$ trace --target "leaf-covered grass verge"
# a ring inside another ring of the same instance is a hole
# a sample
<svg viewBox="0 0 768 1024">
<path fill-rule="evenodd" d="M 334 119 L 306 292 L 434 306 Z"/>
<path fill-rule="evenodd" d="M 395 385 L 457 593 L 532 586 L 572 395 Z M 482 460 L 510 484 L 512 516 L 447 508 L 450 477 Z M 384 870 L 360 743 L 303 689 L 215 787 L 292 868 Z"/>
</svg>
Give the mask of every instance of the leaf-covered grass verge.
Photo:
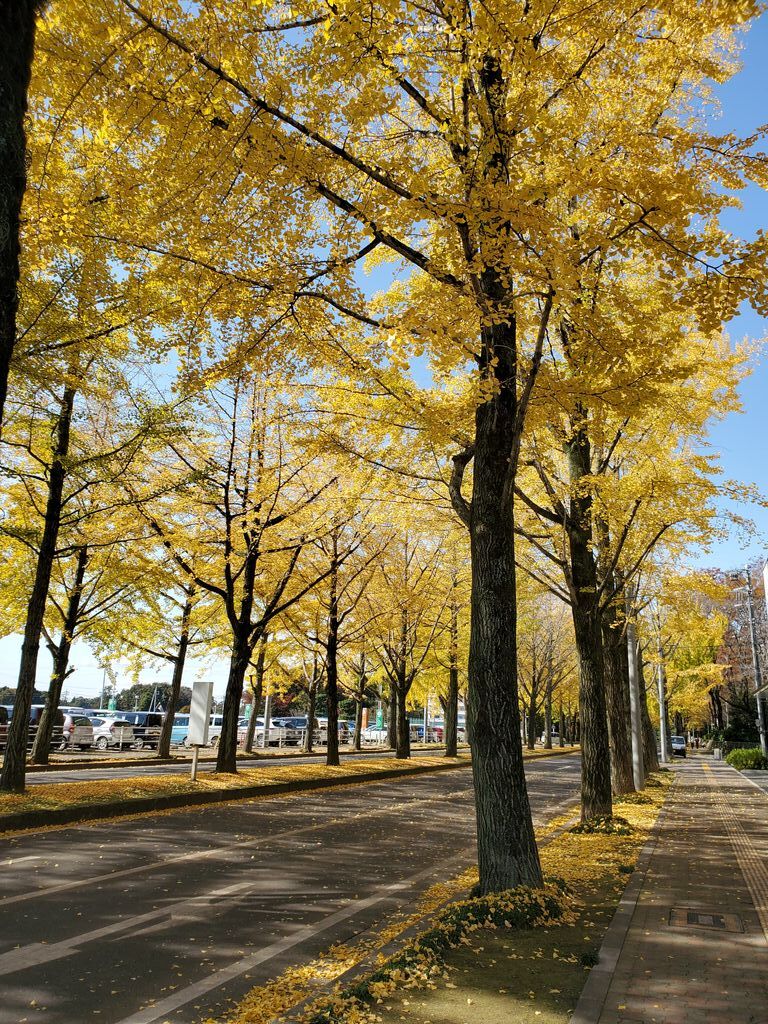
<svg viewBox="0 0 768 1024">
<path fill-rule="evenodd" d="M 443 755 L 406 761 L 389 758 L 374 758 L 343 762 L 339 767 L 320 764 L 282 765 L 242 768 L 236 774 L 200 773 L 196 782 L 192 782 L 186 775 L 172 774 L 64 783 L 43 783 L 30 785 L 24 794 L 0 794 L 0 815 L 24 814 L 29 812 L 107 804 L 125 805 L 126 813 L 130 813 L 130 805 L 133 800 L 179 794 L 196 794 L 207 791 L 225 791 L 236 798 L 238 791 L 255 787 L 270 787 L 277 784 L 308 783 L 333 779 L 353 782 L 359 777 L 374 771 L 382 776 L 416 766 L 426 769 L 445 766 L 447 760 Z M 468 757 L 452 759 L 455 764 L 469 764 Z"/>
</svg>

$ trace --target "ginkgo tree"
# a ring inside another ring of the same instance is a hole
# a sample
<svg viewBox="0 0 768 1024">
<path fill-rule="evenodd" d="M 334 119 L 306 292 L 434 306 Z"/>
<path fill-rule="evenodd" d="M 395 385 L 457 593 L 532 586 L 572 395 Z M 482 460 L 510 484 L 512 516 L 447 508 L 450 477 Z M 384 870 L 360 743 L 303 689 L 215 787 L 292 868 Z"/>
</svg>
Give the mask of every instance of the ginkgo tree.
<svg viewBox="0 0 768 1024">
<path fill-rule="evenodd" d="M 178 303 L 178 334 L 195 340 L 193 327 L 207 312 L 225 322 L 235 308 L 255 329 L 233 341 L 231 360 L 245 363 L 277 322 L 293 325 L 283 351 L 362 372 L 385 365 L 384 375 L 401 374 L 414 354 L 426 355 L 435 374 L 460 377 L 461 410 L 441 432 L 455 452 L 452 503 L 469 532 L 473 568 L 468 711 L 474 756 L 481 890 L 542 882 L 523 771 L 517 688 L 514 505 L 521 442 L 544 351 L 576 344 L 585 352 L 626 350 L 586 297 L 597 279 L 620 291 L 627 257 L 656 265 L 674 303 L 690 308 L 711 328 L 749 298 L 764 307 L 764 242 L 745 245 L 718 228 L 717 217 L 730 189 L 765 173 L 746 140 L 716 138 L 687 113 L 705 99 L 709 79 L 724 80 L 734 67 L 727 48 L 736 27 L 759 11 L 758 2 L 703 5 L 692 0 L 664 0 L 654 5 L 538 0 L 497 5 L 377 3 L 243 5 L 205 0 L 191 6 L 156 0 L 115 0 L 99 5 L 70 0 L 50 11 L 33 84 L 66 133 L 86 122 L 79 149 L 90 168 L 68 229 L 104 238 L 137 275 Z M 371 304 L 355 282 L 355 265 L 378 249 L 392 259 L 393 286 Z M 581 709 L 585 736 L 599 735 L 600 695 L 596 686 Z M 95 204 L 100 220 L 96 226 L 77 215 Z M 471 500 L 461 489 L 472 462 Z M 581 455 L 577 421 L 570 448 Z"/>
</svg>

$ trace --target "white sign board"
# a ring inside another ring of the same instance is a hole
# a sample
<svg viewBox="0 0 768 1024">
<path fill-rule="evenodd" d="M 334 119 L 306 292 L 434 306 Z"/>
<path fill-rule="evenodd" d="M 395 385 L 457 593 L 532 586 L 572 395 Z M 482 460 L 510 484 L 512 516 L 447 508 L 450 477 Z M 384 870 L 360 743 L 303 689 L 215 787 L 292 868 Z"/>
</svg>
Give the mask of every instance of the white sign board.
<svg viewBox="0 0 768 1024">
<path fill-rule="evenodd" d="M 189 746 L 200 745 L 207 745 L 210 719 L 213 687 L 213 681 L 193 681 L 188 736 L 188 742 Z"/>
</svg>

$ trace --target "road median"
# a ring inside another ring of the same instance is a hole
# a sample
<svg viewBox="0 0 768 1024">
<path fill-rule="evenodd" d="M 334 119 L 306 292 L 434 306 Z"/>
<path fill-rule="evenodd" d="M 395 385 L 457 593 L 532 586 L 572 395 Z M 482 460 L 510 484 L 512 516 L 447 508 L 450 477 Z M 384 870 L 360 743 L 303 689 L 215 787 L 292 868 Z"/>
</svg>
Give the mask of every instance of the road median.
<svg viewBox="0 0 768 1024">
<path fill-rule="evenodd" d="M 18 795 L 0 795 L 0 834 L 53 826 L 63 826 L 91 821 L 200 806 L 396 778 L 469 767 L 469 756 L 451 758 L 436 756 L 416 760 L 376 759 L 345 761 L 337 768 L 315 763 L 296 765 L 262 766 L 239 770 L 237 774 L 204 773 L 194 782 L 177 774 L 37 785 Z M 527 759 L 571 753 L 558 749 L 531 752 Z"/>
</svg>

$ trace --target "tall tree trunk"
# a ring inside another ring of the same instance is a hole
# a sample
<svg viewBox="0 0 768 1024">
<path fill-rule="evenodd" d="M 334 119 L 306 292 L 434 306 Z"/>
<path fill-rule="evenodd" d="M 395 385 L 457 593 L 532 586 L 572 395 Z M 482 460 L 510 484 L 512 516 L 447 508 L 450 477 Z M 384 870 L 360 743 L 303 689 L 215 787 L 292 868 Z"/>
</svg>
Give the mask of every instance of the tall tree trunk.
<svg viewBox="0 0 768 1024">
<path fill-rule="evenodd" d="M 468 671 L 468 732 L 472 750 L 478 846 L 479 892 L 487 893 L 523 885 L 539 887 L 542 879 L 525 778 L 520 723 L 516 637 L 517 623 L 513 495 L 520 433 L 517 418 L 517 344 L 514 321 L 481 328 L 482 370 L 497 382 L 498 391 L 476 409 L 472 503 L 463 514 L 470 533 L 472 581 L 470 640 Z M 499 280 L 492 275 L 485 282 L 485 290 L 494 296 L 503 290 Z M 461 503 L 454 494 L 454 505 L 461 511 Z"/>
<path fill-rule="evenodd" d="M 16 340 L 16 320 L 19 300 L 18 285 L 20 274 L 20 213 L 26 186 L 26 152 L 25 119 L 33 58 L 37 13 L 42 5 L 41 0 L 4 0 L 0 5 L 0 430 L 1 434 L 11 360 Z M 13 776 L 16 781 L 12 788 L 18 788 L 18 769 Z"/>
<path fill-rule="evenodd" d="M 331 573 L 329 579 L 329 612 L 326 645 L 326 683 L 328 730 L 326 756 L 326 764 L 330 766 L 339 766 L 338 701 L 338 637 L 339 633 L 338 602 L 338 531 L 335 527 L 332 533 Z"/>
<path fill-rule="evenodd" d="M 395 684 L 390 681 L 389 686 L 389 701 L 387 707 L 387 743 L 390 748 L 394 749 L 397 745 L 397 720 L 398 716 L 397 705 L 397 690 Z"/>
<path fill-rule="evenodd" d="M 528 705 L 527 734 L 527 748 L 531 750 L 535 749 L 536 726 L 537 708 L 536 701 L 537 691 L 535 685 L 532 680 L 532 690 L 530 700 Z"/>
<path fill-rule="evenodd" d="M 23 792 L 25 783 L 26 749 L 33 689 L 35 683 L 40 641 L 62 512 L 63 490 L 66 475 L 65 462 L 69 447 L 71 422 L 75 396 L 75 389 L 67 384 L 64 392 L 56 425 L 56 437 L 48 482 L 48 491 L 43 531 L 38 554 L 34 581 L 28 604 L 13 716 L 9 729 L 0 784 L 0 791 Z"/>
<path fill-rule="evenodd" d="M 411 754 L 410 743 L 410 724 L 407 712 L 406 702 L 409 688 L 407 683 L 405 665 L 401 664 L 398 668 L 398 680 L 396 692 L 397 703 L 396 708 L 397 712 L 396 721 L 396 758 L 401 759 L 409 759 Z"/>
<path fill-rule="evenodd" d="M 545 749 L 552 749 L 552 725 L 553 721 L 552 716 L 552 670 L 551 657 L 548 661 L 546 686 L 545 691 L 544 716 L 545 724 L 545 738 L 544 745 Z"/>
<path fill-rule="evenodd" d="M 582 759 L 581 813 L 584 820 L 597 816 L 610 816 L 612 811 L 611 777 L 606 708 L 602 635 L 598 595 L 596 566 L 592 543 L 592 503 L 590 493 L 582 489 L 580 481 L 591 473 L 590 447 L 585 420 L 574 417 L 572 424 L 572 435 L 566 446 L 572 488 L 568 532 L 572 586 L 571 600 L 576 646 L 579 664 L 579 711 Z"/>
<path fill-rule="evenodd" d="M 268 636 L 265 632 L 260 639 L 255 671 L 255 676 L 251 684 L 252 696 L 251 713 L 248 723 L 244 748 L 247 753 L 252 753 L 257 719 L 264 689 L 264 684 L 266 649 Z"/>
<path fill-rule="evenodd" d="M 458 641 L 458 607 L 455 601 L 451 605 L 448 690 L 444 703 L 444 731 L 445 757 L 457 757 L 457 737 L 459 686 Z M 454 587 L 458 586 L 454 575 Z"/>
<path fill-rule="evenodd" d="M 237 773 L 237 732 L 239 713 L 245 678 L 253 648 L 248 641 L 247 628 L 234 635 L 222 718 L 222 727 L 217 752 L 216 771 L 220 773 Z"/>
<path fill-rule="evenodd" d="M 31 751 L 31 760 L 33 764 L 48 764 L 55 716 L 59 706 L 62 688 L 67 674 L 71 647 L 78 622 L 84 577 L 89 557 L 88 546 L 83 544 L 78 550 L 75 578 L 71 589 L 60 640 L 53 653 L 53 668 L 45 703 Z"/>
<path fill-rule="evenodd" d="M 562 698 L 560 698 L 559 703 L 558 723 L 559 743 L 559 747 L 562 748 L 565 746 L 565 730 L 566 726 L 565 721 L 563 703 Z"/>
<path fill-rule="evenodd" d="M 605 662 L 606 699 L 609 735 L 612 786 L 614 794 L 621 795 L 635 792 L 632 761 L 630 704 L 626 640 L 617 611 L 617 605 L 612 601 L 603 616 L 603 635 Z"/>
<path fill-rule="evenodd" d="M 638 644 L 638 669 L 640 680 L 640 698 L 643 740 L 643 759 L 646 774 L 659 770 L 659 765 L 656 737 L 650 717 L 647 699 L 647 690 L 644 675 L 644 662 L 642 654 L 642 648 Z"/>
<path fill-rule="evenodd" d="M 362 739 L 361 735 L 362 731 L 363 708 L 368 681 L 365 651 L 360 655 L 359 672 L 356 691 L 355 730 L 353 741 L 353 749 L 360 752 L 362 744 Z"/>
<path fill-rule="evenodd" d="M 310 684 L 308 696 L 308 725 L 303 748 L 304 753 L 312 753 L 314 749 L 314 725 L 316 714 L 317 695 L 320 679 L 317 661 L 313 667 L 313 676 Z"/>
<path fill-rule="evenodd" d="M 181 617 L 179 643 L 173 661 L 173 670 L 170 696 L 166 713 L 163 723 L 157 753 L 157 758 L 167 758 L 170 754 L 170 746 L 174 717 L 178 703 L 188 648 L 191 616 L 194 596 L 194 589 L 189 589 Z"/>
</svg>

